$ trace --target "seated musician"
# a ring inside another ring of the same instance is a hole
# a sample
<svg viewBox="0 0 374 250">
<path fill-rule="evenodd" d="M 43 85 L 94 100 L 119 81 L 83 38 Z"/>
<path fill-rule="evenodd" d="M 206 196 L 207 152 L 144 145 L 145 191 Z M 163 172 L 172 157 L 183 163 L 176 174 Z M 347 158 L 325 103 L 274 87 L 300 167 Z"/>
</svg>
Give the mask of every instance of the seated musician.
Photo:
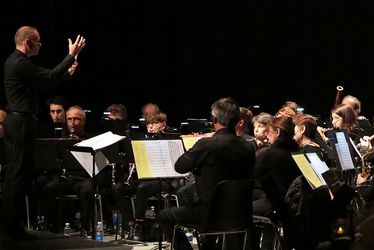
<svg viewBox="0 0 374 250">
<path fill-rule="evenodd" d="M 143 223 L 145 216 L 148 202 L 148 198 L 159 193 L 160 191 L 173 192 L 181 185 L 179 179 L 163 180 L 161 182 L 161 190 L 159 190 L 159 180 L 136 180 L 136 175 L 133 175 L 130 183 L 117 183 L 113 189 L 113 194 L 117 204 L 119 206 L 123 219 L 124 223 L 128 225 L 128 230 L 130 230 L 129 237 L 138 240 L 144 239 L 143 230 Z M 167 129 L 167 117 L 165 113 L 159 112 L 154 112 L 146 115 L 145 119 L 147 131 L 143 138 L 151 139 L 174 138 L 179 138 L 179 134 L 172 133 L 164 131 Z M 130 202 L 130 196 L 136 193 L 135 208 L 135 219 L 133 215 Z"/>
<path fill-rule="evenodd" d="M 266 135 L 269 129 L 269 125 L 271 121 L 273 118 L 273 116 L 267 113 L 263 112 L 261 112 L 261 113 L 255 116 L 252 120 L 254 127 L 254 133 L 256 145 L 256 151 L 262 148 L 266 148 L 270 146 L 269 141 Z M 257 156 L 257 151 L 256 154 Z"/>
<path fill-rule="evenodd" d="M 62 182 L 62 186 L 63 194 L 74 194 L 78 195 L 80 204 L 81 212 L 81 219 L 82 227 L 89 235 L 90 229 L 90 223 L 94 223 L 94 210 L 92 209 L 94 206 L 94 187 L 90 176 L 83 167 L 81 168 L 77 168 L 67 169 Z M 87 134 L 85 129 L 86 121 L 86 115 L 84 110 L 79 106 L 72 106 L 67 110 L 66 115 L 67 122 L 68 128 L 70 132 L 70 137 L 76 139 L 86 139 L 90 137 Z"/>
<path fill-rule="evenodd" d="M 340 130 L 346 130 L 351 138 L 356 144 L 360 142 L 360 138 L 363 136 L 362 131 L 358 128 L 357 118 L 356 114 L 352 108 L 352 107 L 344 104 L 340 104 L 331 110 L 331 116 L 333 129 L 324 129 L 318 126 L 318 130 L 324 140 L 328 142 L 328 137 L 330 134 Z"/>
<path fill-rule="evenodd" d="M 319 156 L 321 160 L 326 162 L 326 164 L 330 165 L 327 154 L 321 146 L 314 141 L 315 135 L 317 132 L 317 123 L 316 118 L 310 115 L 306 114 L 297 114 L 293 119 L 295 126 L 295 132 L 294 139 L 297 143 L 302 151 L 306 153 L 315 153 Z"/>
<path fill-rule="evenodd" d="M 357 120 L 359 128 L 361 129 L 363 134 L 367 136 L 371 136 L 374 134 L 374 130 L 370 122 L 365 116 L 361 115 L 361 101 L 357 98 L 353 96 L 349 95 L 346 95 L 342 100 L 342 104 L 348 105 L 348 106 L 352 107 L 357 116 Z"/>
<path fill-rule="evenodd" d="M 110 104 L 106 109 L 102 121 L 104 127 L 103 131 L 110 131 L 115 134 L 127 136 L 125 139 L 118 144 L 120 159 L 114 164 L 109 164 L 97 174 L 96 181 L 102 201 L 103 223 L 106 226 L 105 230 L 110 234 L 114 233 L 114 229 L 112 211 L 115 204 L 113 204 L 113 186 L 119 182 L 124 182 L 124 174 L 128 173 L 127 169 L 129 153 L 129 146 L 128 130 L 129 122 L 127 116 L 127 108 L 121 103 Z"/>
<path fill-rule="evenodd" d="M 211 111 L 212 119 L 214 124 L 215 132 L 213 136 L 198 140 L 194 146 L 182 155 L 175 164 L 176 172 L 183 173 L 193 172 L 196 180 L 196 199 L 191 203 L 183 207 L 173 207 L 162 210 L 158 217 L 168 240 L 172 241 L 173 230 L 173 226 L 179 222 L 200 226 L 205 222 L 207 214 L 207 208 L 211 199 L 215 185 L 222 180 L 235 180 L 251 178 L 255 160 L 255 156 L 253 148 L 244 140 L 235 135 L 235 128 L 240 118 L 240 112 L 237 104 L 232 98 L 225 98 L 217 100 L 212 106 Z M 175 236 L 175 249 L 193 249 L 183 232 L 178 231 Z M 215 241 L 209 241 L 207 236 L 204 241 L 203 249 L 214 249 Z M 230 249 L 237 249 L 234 245 L 229 242 Z M 236 166 L 234 171 L 231 166 Z M 227 154 L 227 152 L 232 152 L 232 154 Z"/>
<path fill-rule="evenodd" d="M 53 232 L 58 232 L 57 224 L 57 216 L 55 211 L 57 211 L 57 202 L 54 198 L 59 194 L 60 186 L 61 186 L 60 179 L 62 173 L 62 169 L 50 169 L 48 170 L 42 169 L 43 172 L 39 173 L 33 181 L 33 197 L 36 202 L 36 216 L 31 216 L 36 218 L 36 222 L 31 222 L 34 224 L 34 228 L 40 230 L 45 228 Z M 69 133 L 67 128 L 65 107 L 66 103 L 64 98 L 60 96 L 56 96 L 48 100 L 49 115 L 51 119 L 46 125 L 38 123 L 38 138 L 56 138 L 67 137 Z M 46 216 L 47 221 L 47 225 L 45 225 L 45 221 L 43 221 L 43 216 Z"/>
<path fill-rule="evenodd" d="M 302 175 L 298 167 L 292 158 L 291 153 L 299 151 L 298 145 L 293 138 L 294 136 L 294 124 L 291 118 L 284 116 L 275 118 L 270 122 L 267 134 L 271 145 L 257 160 L 255 168 L 255 177 L 260 181 L 265 178 L 269 177 L 276 183 L 276 187 L 272 187 L 284 198 L 291 183 L 297 176 Z M 257 194 L 253 202 L 253 213 L 255 214 L 267 216 L 273 212 L 273 208 L 265 193 L 261 196 Z M 260 190 L 256 190 L 258 194 Z"/>
</svg>

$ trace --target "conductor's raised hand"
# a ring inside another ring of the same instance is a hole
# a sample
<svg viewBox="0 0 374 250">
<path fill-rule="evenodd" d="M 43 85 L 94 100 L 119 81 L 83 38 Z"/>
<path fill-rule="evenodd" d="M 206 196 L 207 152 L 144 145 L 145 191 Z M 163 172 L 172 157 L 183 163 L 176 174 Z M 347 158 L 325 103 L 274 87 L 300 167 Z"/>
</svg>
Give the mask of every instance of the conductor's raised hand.
<svg viewBox="0 0 374 250">
<path fill-rule="evenodd" d="M 85 42 L 86 39 L 83 36 L 79 35 L 78 35 L 73 44 L 72 40 L 69 38 L 68 37 L 69 47 L 69 54 L 73 56 L 74 57 L 76 57 L 85 46 L 86 45 Z"/>
</svg>

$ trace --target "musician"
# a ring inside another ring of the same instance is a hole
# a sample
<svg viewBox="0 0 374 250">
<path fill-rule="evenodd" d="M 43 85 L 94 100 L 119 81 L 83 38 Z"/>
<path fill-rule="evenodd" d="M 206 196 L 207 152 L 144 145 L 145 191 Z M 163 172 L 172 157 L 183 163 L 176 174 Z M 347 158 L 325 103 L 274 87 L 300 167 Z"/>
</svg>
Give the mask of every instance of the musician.
<svg viewBox="0 0 374 250">
<path fill-rule="evenodd" d="M 257 147 L 257 149 L 264 147 L 270 146 L 269 141 L 267 137 L 267 133 L 269 129 L 269 125 L 271 121 L 273 118 L 273 116 L 267 113 L 263 112 L 261 112 L 261 113 L 255 116 L 252 120 L 254 127 L 254 134 Z"/>
<path fill-rule="evenodd" d="M 240 111 L 236 101 L 230 98 L 225 98 L 217 100 L 212 106 L 211 109 L 212 120 L 216 131 L 212 137 L 202 138 L 189 150 L 180 157 L 175 164 L 176 171 L 180 173 L 186 173 L 191 172 L 195 175 L 196 181 L 197 199 L 191 204 L 184 207 L 174 207 L 165 209 L 160 212 L 158 219 L 159 220 L 168 240 L 172 240 L 173 227 L 176 223 L 181 222 L 199 226 L 203 224 L 207 216 L 208 206 L 212 197 L 215 185 L 222 180 L 246 179 L 251 178 L 255 160 L 255 155 L 252 147 L 242 139 L 235 135 L 235 127 L 240 118 Z M 175 235 L 176 249 L 192 249 L 192 247 L 183 233 L 179 231 Z M 215 242 L 209 242 L 204 240 L 204 249 L 214 249 Z M 234 245 L 230 244 L 230 249 L 235 249 Z M 211 243 L 213 245 L 205 245 Z"/>
<path fill-rule="evenodd" d="M 297 103 L 293 101 L 287 101 L 282 105 L 281 109 L 285 107 L 290 108 L 294 111 L 295 114 L 303 113 L 303 108 Z"/>
<path fill-rule="evenodd" d="M 328 160 L 326 153 L 314 140 L 315 136 L 317 132 L 317 123 L 316 118 L 308 114 L 298 114 L 292 119 L 295 125 L 294 132 L 294 139 L 299 146 L 301 151 L 308 153 L 316 153 L 322 161 L 324 161 L 328 164 L 327 160 Z"/>
<path fill-rule="evenodd" d="M 252 126 L 252 122 L 253 116 L 252 112 L 248 109 L 243 107 L 240 107 L 240 119 L 238 123 L 235 128 L 236 134 L 238 136 L 240 136 L 248 141 L 251 141 L 255 138 L 249 133 L 253 131 Z"/>
<path fill-rule="evenodd" d="M 64 97 L 60 96 L 54 96 L 47 101 L 47 106 L 49 110 L 49 115 L 51 119 L 45 123 L 38 123 L 38 138 L 55 138 L 68 137 L 69 133 L 66 122 L 66 101 Z"/>
<path fill-rule="evenodd" d="M 255 137 L 249 135 L 250 128 L 252 124 L 253 114 L 249 109 L 240 106 L 240 119 L 235 127 L 235 131 L 236 135 L 241 137 L 247 141 L 255 152 L 257 150 L 258 146 L 256 143 Z M 196 187 L 194 177 L 190 172 L 189 181 L 184 186 L 178 189 L 177 193 L 178 199 L 180 206 L 185 206 L 188 204 L 192 204 L 195 199 L 197 195 L 196 191 Z M 211 137 L 214 133 L 209 133 L 211 134 L 207 134 L 207 137 Z"/>
<path fill-rule="evenodd" d="M 363 135 L 361 131 L 358 126 L 356 113 L 354 112 L 353 108 L 349 106 L 344 104 L 340 104 L 331 110 L 331 118 L 332 122 L 333 130 L 327 130 L 320 127 L 318 129 L 323 139 L 327 141 L 330 134 L 340 130 L 346 130 L 351 138 L 355 144 L 358 144 Z"/>
<path fill-rule="evenodd" d="M 121 141 L 118 145 L 121 157 L 120 162 L 116 162 L 113 164 L 108 165 L 96 175 L 96 180 L 99 192 L 101 194 L 102 204 L 103 218 L 106 226 L 105 231 L 106 229 L 111 235 L 114 231 L 112 216 L 112 207 L 116 205 L 113 195 L 113 187 L 115 187 L 117 183 L 124 183 L 129 173 L 128 167 L 129 161 L 133 162 L 133 159 L 131 150 L 130 139 L 128 135 L 128 130 L 129 122 L 127 118 L 127 110 L 125 105 L 121 103 L 114 103 L 107 107 L 104 113 L 103 122 L 105 131 L 110 131 L 113 133 L 126 136 L 125 140 Z M 121 207 L 118 204 L 117 207 Z"/>
<path fill-rule="evenodd" d="M 33 193 L 37 202 L 36 214 L 38 218 L 45 215 L 48 220 L 47 223 L 47 229 L 53 232 L 58 232 L 57 223 L 57 217 L 55 211 L 57 211 L 57 202 L 55 198 L 60 193 L 62 169 L 53 169 L 47 170 L 43 169 L 33 181 Z M 47 127 L 40 127 L 41 123 L 38 124 L 39 128 L 39 137 L 56 138 L 68 137 L 69 132 L 66 122 L 66 114 L 65 110 L 66 106 L 66 102 L 64 98 L 60 96 L 55 96 L 48 101 L 50 120 Z M 34 227 L 39 230 L 44 229 L 43 221 L 37 220 Z"/>
<path fill-rule="evenodd" d="M 348 106 L 352 107 L 357 116 L 357 120 L 359 128 L 363 130 L 364 131 L 362 131 L 364 135 L 370 136 L 374 134 L 374 130 L 370 122 L 366 117 L 361 115 L 361 101 L 357 98 L 353 96 L 349 95 L 346 95 L 342 100 L 342 104 L 348 105 Z"/>
<path fill-rule="evenodd" d="M 143 224 L 148 202 L 148 198 L 162 191 L 171 192 L 175 192 L 180 186 L 179 179 L 161 180 L 161 190 L 159 190 L 159 180 L 136 180 L 136 175 L 133 175 L 130 183 L 117 183 L 113 188 L 113 194 L 123 216 L 125 225 L 130 232 L 129 238 L 132 238 L 136 240 L 140 240 L 144 239 L 143 230 Z M 143 138 L 152 139 L 179 138 L 179 134 L 172 133 L 165 131 L 168 127 L 167 122 L 167 115 L 162 112 L 154 112 L 146 115 L 145 120 L 147 131 Z M 130 196 L 136 194 L 135 207 L 135 218 L 133 217 L 133 213 L 130 202 Z M 134 235 L 130 235 L 132 231 Z"/>
<path fill-rule="evenodd" d="M 141 110 L 142 112 L 142 117 L 144 118 L 149 114 L 157 112 L 161 112 L 161 111 L 158 105 L 154 103 L 150 102 L 145 104 L 144 104 Z"/>
<path fill-rule="evenodd" d="M 89 234 L 90 228 L 90 222 L 92 223 L 94 220 L 94 212 L 92 208 L 94 208 L 94 188 L 91 176 L 87 172 L 83 167 L 81 168 L 75 168 L 67 169 L 63 179 L 62 186 L 62 192 L 65 194 L 74 194 L 78 195 L 80 203 L 81 211 L 81 220 L 83 229 Z M 86 132 L 85 128 L 86 122 L 86 116 L 85 112 L 82 107 L 76 105 L 69 108 L 66 113 L 67 125 L 70 132 L 70 138 L 79 139 L 86 139 L 90 137 Z"/>
<path fill-rule="evenodd" d="M 284 198 L 291 183 L 297 176 L 301 175 L 301 173 L 290 153 L 299 151 L 299 147 L 293 138 L 294 136 L 294 124 L 291 118 L 282 116 L 275 118 L 270 122 L 267 136 L 271 145 L 257 160 L 255 168 L 255 177 L 260 181 L 269 177 L 273 180 L 276 186 L 271 188 L 278 192 L 280 196 Z M 260 215 L 268 215 L 272 213 L 273 209 L 271 204 L 265 195 L 263 195 L 253 202 L 253 213 Z"/>
</svg>

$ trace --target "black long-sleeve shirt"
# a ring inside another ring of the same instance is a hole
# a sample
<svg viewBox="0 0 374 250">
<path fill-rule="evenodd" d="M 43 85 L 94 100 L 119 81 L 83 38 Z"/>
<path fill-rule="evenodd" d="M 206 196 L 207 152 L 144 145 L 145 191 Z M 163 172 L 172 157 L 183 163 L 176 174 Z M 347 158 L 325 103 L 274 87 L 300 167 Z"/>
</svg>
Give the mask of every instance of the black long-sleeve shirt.
<svg viewBox="0 0 374 250">
<path fill-rule="evenodd" d="M 248 179 L 252 178 L 255 161 L 255 153 L 252 146 L 242 138 L 237 136 L 225 128 L 218 130 L 211 138 L 202 138 L 189 150 L 179 157 L 179 158 L 175 164 L 175 170 L 180 173 L 193 172 L 195 176 L 198 199 L 198 204 L 208 205 L 212 197 L 214 190 L 216 184 L 223 180 Z"/>
<path fill-rule="evenodd" d="M 51 70 L 37 65 L 28 57 L 22 52 L 16 49 L 7 59 L 4 65 L 4 83 L 7 100 L 7 107 L 8 111 L 13 112 L 28 113 L 26 114 L 37 115 L 38 111 L 38 97 L 37 90 L 39 89 L 55 87 L 59 82 L 68 78 L 68 70 L 75 60 L 74 57 L 69 54 L 65 57 L 61 63 Z"/>
</svg>

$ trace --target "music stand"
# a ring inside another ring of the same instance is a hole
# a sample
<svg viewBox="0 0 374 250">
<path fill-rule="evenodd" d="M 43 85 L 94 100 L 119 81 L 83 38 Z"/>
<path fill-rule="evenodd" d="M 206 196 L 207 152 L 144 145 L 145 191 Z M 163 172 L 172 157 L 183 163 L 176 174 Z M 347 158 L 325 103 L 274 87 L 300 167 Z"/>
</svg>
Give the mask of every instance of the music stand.
<svg viewBox="0 0 374 250">
<path fill-rule="evenodd" d="M 183 144 L 181 138 L 177 139 L 161 139 L 154 140 L 131 140 L 138 176 L 139 179 L 154 179 L 158 180 L 159 185 L 158 204 L 161 209 L 161 183 L 162 179 L 184 177 L 188 174 L 179 174 L 174 169 L 174 165 L 177 160 L 184 152 Z M 159 227 L 159 233 L 158 237 L 159 249 L 162 249 L 162 236 L 161 227 Z"/>
<path fill-rule="evenodd" d="M 35 169 L 38 170 L 52 170 L 52 171 L 64 169 L 76 169 L 81 168 L 79 164 L 76 160 L 72 161 L 69 154 L 68 149 L 75 144 L 81 141 L 76 139 L 68 138 L 38 138 L 35 143 L 34 160 Z M 67 161 L 70 164 L 66 164 Z"/>
<path fill-rule="evenodd" d="M 121 158 L 118 153 L 118 157 L 115 157 L 115 149 L 117 149 L 113 145 L 122 140 L 125 139 L 125 136 L 121 136 L 114 134 L 111 132 L 107 132 L 102 134 L 86 140 L 80 142 L 70 147 L 69 150 L 87 172 L 92 177 L 92 181 L 94 189 L 94 199 L 95 203 L 94 212 L 94 222 L 92 226 L 92 231 L 94 236 L 96 233 L 96 223 L 97 211 L 96 198 L 101 199 L 96 183 L 95 176 L 110 162 L 106 156 L 103 152 L 106 151 L 108 156 L 111 160 L 121 162 Z M 92 158 L 86 157 L 90 154 Z M 119 146 L 118 151 L 119 153 Z"/>
</svg>

